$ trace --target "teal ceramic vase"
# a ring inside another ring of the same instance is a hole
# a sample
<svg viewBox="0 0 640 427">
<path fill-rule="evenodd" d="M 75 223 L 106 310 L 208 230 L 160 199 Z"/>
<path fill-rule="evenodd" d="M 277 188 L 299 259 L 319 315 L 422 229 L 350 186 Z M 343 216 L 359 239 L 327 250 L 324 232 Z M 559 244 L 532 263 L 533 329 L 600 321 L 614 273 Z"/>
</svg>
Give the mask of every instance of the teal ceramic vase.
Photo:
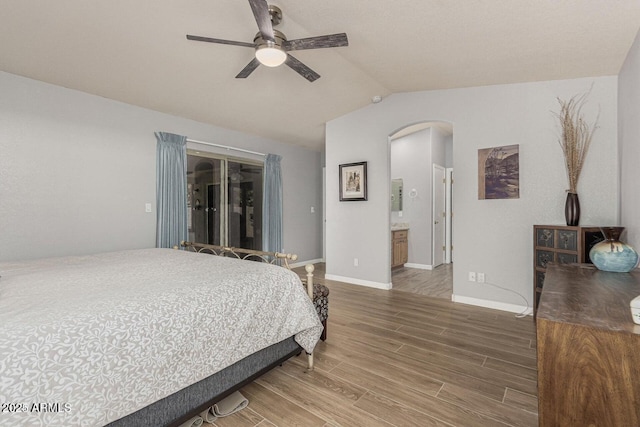
<svg viewBox="0 0 640 427">
<path fill-rule="evenodd" d="M 605 240 L 593 246 L 589 253 L 590 258 L 593 263 L 599 270 L 613 272 L 628 272 L 634 269 L 638 265 L 639 259 L 638 253 L 629 245 L 620 241 L 619 239 L 624 227 L 600 227 Z"/>
</svg>

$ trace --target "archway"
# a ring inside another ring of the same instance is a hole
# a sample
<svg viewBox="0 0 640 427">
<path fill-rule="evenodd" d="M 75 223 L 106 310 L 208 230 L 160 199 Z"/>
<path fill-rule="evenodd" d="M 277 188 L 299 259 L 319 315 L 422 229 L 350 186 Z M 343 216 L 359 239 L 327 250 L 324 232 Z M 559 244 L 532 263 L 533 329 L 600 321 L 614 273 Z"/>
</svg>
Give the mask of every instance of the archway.
<svg viewBox="0 0 640 427">
<path fill-rule="evenodd" d="M 390 258 L 392 269 L 391 279 L 394 289 L 410 291 L 436 297 L 450 299 L 452 294 L 452 240 L 453 226 L 451 212 L 451 203 L 453 159 L 453 125 L 447 122 L 426 120 L 421 122 L 409 124 L 389 134 L 389 168 L 392 188 L 390 206 L 390 221 L 392 228 L 392 241 Z M 399 263 L 398 252 L 402 253 L 403 242 L 407 248 L 404 263 Z M 398 240 L 398 236 L 406 236 L 406 241 Z"/>
</svg>

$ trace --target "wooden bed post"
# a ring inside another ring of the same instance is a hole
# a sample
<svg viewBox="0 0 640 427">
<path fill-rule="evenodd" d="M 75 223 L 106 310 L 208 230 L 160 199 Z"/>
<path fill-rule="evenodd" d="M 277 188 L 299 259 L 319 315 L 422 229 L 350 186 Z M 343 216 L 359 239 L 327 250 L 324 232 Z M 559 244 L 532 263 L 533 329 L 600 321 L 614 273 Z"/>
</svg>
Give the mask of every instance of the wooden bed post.
<svg viewBox="0 0 640 427">
<path fill-rule="evenodd" d="M 307 273 L 307 289 L 308 295 L 313 303 L 313 273 L 315 268 L 313 264 L 308 264 L 304 266 Z M 308 367 L 307 372 L 313 371 L 314 367 L 314 363 L 313 352 L 311 353 L 307 353 L 308 357 Z"/>
</svg>

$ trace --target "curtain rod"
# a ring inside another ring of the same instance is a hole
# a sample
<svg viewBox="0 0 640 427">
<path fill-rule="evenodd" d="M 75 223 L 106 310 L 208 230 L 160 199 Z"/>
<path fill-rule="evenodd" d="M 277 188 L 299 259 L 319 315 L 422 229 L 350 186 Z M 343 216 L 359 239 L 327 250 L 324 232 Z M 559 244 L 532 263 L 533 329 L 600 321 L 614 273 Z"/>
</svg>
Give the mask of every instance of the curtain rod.
<svg viewBox="0 0 640 427">
<path fill-rule="evenodd" d="M 199 144 L 216 147 L 221 148 L 228 150 L 233 150 L 242 152 L 250 154 L 262 156 L 266 156 L 266 154 L 254 151 L 238 148 L 233 147 L 224 145 L 201 141 L 191 139 L 187 138 L 186 141 L 189 142 Z"/>
</svg>

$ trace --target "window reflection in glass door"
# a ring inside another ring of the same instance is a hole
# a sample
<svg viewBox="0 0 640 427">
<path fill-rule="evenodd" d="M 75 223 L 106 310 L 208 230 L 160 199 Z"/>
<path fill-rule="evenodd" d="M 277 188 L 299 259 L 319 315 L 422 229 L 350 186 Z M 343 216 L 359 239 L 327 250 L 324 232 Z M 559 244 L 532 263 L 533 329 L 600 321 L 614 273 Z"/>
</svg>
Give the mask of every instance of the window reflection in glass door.
<svg viewBox="0 0 640 427">
<path fill-rule="evenodd" d="M 228 241 L 230 246 L 260 250 L 262 247 L 261 238 L 262 220 L 261 216 L 262 208 L 262 191 L 263 165 L 243 163 L 229 160 L 228 165 Z"/>
<path fill-rule="evenodd" d="M 262 193 L 263 165 L 242 160 L 216 157 L 188 152 L 187 181 L 189 239 L 195 242 L 259 250 L 261 249 L 262 209 Z M 227 185 L 221 185 L 225 180 Z"/>
</svg>

